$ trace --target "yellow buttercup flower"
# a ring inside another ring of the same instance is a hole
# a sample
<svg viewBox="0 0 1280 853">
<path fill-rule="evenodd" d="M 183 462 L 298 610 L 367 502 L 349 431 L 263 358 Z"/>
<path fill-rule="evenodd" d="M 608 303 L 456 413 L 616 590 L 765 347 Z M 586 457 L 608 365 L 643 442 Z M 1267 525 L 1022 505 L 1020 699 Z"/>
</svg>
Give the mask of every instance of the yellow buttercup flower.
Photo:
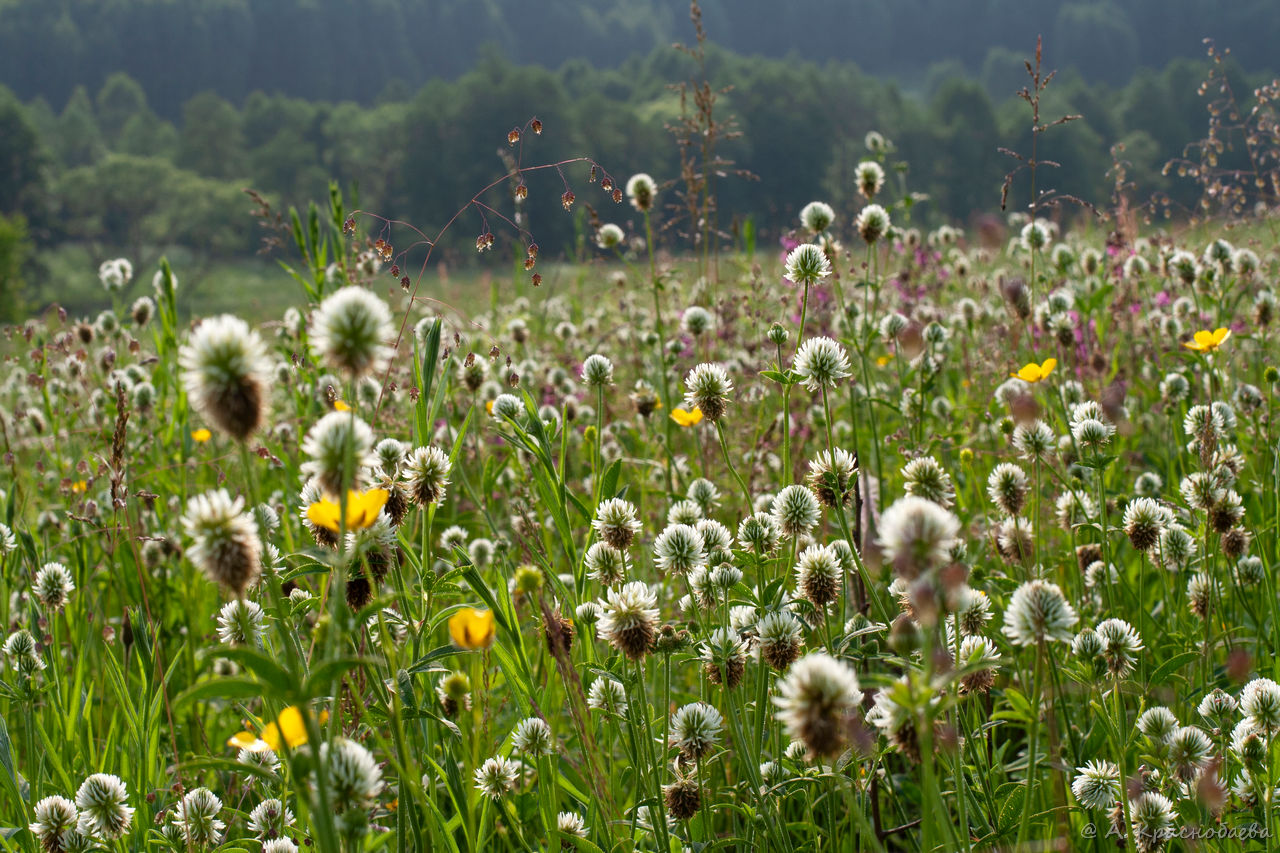
<svg viewBox="0 0 1280 853">
<path fill-rule="evenodd" d="M 345 529 L 349 531 L 365 529 L 374 523 L 387 501 L 389 494 L 387 490 L 375 488 L 362 492 L 348 491 Z M 307 519 L 314 525 L 336 532 L 341 532 L 341 508 L 339 503 L 327 497 L 310 505 L 307 509 Z"/>
<path fill-rule="evenodd" d="M 294 749 L 308 742 L 304 710 L 296 706 L 290 706 L 281 711 L 276 721 L 267 724 L 259 737 L 245 730 L 234 735 L 227 741 L 227 745 L 234 748 L 243 748 L 258 752 L 268 748 L 277 753 L 281 752 L 282 746 L 287 745 L 289 749 Z M 318 719 L 321 726 L 328 720 L 328 712 L 321 712 Z"/>
<path fill-rule="evenodd" d="M 1044 379 L 1051 374 L 1056 366 L 1056 359 L 1052 358 L 1048 358 L 1041 364 L 1037 364 L 1033 362 L 1025 365 L 1017 372 L 1010 375 L 1029 383 L 1036 383 Z"/>
<path fill-rule="evenodd" d="M 892 360 L 893 356 L 892 354 L 887 354 L 882 356 L 878 357 L 876 362 L 878 366 L 883 367 L 887 365 Z"/>
<path fill-rule="evenodd" d="M 1195 332 L 1192 341 L 1184 343 L 1184 347 L 1200 352 L 1212 352 L 1218 349 L 1231 334 L 1229 328 L 1219 328 L 1213 331 L 1203 330 Z"/>
<path fill-rule="evenodd" d="M 695 406 L 690 412 L 680 408 L 673 409 L 670 416 L 677 424 L 683 427 L 688 427 L 696 424 L 702 421 L 703 417 L 703 413 L 701 409 Z"/>
<path fill-rule="evenodd" d="M 491 611 L 473 608 L 463 608 L 451 617 L 448 624 L 450 636 L 455 644 L 462 649 L 473 650 L 489 647 L 493 642 L 496 632 L 494 615 Z"/>
<path fill-rule="evenodd" d="M 210 440 L 212 436 L 212 434 L 210 430 L 206 428 L 200 428 L 191 432 L 191 439 L 197 443 L 204 443 Z"/>
<path fill-rule="evenodd" d="M 74 482 L 71 486 L 72 491 L 76 493 L 83 493 L 87 491 L 88 486 L 87 481 L 82 479 Z"/>
<path fill-rule="evenodd" d="M 334 410 L 341 412 L 348 412 L 352 410 L 351 406 L 345 402 L 339 399 L 334 401 L 333 406 Z"/>
<path fill-rule="evenodd" d="M 485 402 L 486 412 L 491 416 L 493 412 L 493 407 L 494 401 L 490 400 Z"/>
</svg>

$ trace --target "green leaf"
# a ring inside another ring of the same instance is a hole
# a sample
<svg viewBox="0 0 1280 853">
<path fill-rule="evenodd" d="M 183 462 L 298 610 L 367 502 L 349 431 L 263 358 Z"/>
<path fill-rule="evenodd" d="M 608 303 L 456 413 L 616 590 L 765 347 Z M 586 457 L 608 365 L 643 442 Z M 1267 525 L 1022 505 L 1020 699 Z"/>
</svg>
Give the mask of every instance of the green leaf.
<svg viewBox="0 0 1280 853">
<path fill-rule="evenodd" d="M 1177 654 L 1160 664 L 1148 679 L 1148 684 L 1162 684 L 1171 675 L 1177 672 L 1189 663 L 1198 660 L 1202 655 L 1198 652 L 1187 651 Z"/>
<path fill-rule="evenodd" d="M 174 701 L 174 707 L 181 707 L 188 703 L 213 699 L 238 700 L 256 698 L 263 695 L 263 685 L 253 679 L 241 676 L 214 678 L 199 682 L 181 693 Z"/>
<path fill-rule="evenodd" d="M 1000 786 L 996 793 L 996 799 L 1000 802 L 997 818 L 997 830 L 1002 835 L 1012 830 L 1017 824 L 1020 819 L 1027 788 L 1026 784 L 1010 782 Z"/>
</svg>

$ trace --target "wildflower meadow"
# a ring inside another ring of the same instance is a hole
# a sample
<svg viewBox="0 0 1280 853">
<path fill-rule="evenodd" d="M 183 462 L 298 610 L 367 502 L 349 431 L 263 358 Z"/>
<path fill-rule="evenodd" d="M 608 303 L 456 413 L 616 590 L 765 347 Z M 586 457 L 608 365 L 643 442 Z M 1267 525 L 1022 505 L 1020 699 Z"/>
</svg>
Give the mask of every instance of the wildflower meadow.
<svg viewBox="0 0 1280 853">
<path fill-rule="evenodd" d="M 757 244 L 748 228 L 720 239 L 706 219 L 716 188 L 707 180 L 611 174 L 606 154 L 540 163 L 541 120 L 531 119 L 496 140 L 512 161 L 436 234 L 348 206 L 335 188 L 326 205 L 268 221 L 289 253 L 275 279 L 293 303 L 281 316 L 182 313 L 183 268 L 101 258 L 102 311 L 79 317 L 53 307 L 6 329 L 0 371 L 0 564 L 4 637 L 0 697 L 0 848 L 25 851 L 796 851 L 1277 850 L 1280 606 L 1274 573 L 1280 554 L 1276 214 L 1267 156 L 1246 179 L 1214 171 L 1209 154 L 1190 166 L 1212 201 L 1191 220 L 1156 220 L 1129 206 L 1122 173 L 1108 204 L 1086 206 L 1048 191 L 1053 172 L 1030 151 L 1009 162 L 1028 173 L 981 228 L 926 222 L 893 141 L 874 131 L 861 140 L 848 204 L 808 203 L 779 245 Z M 589 208 L 582 259 L 545 258 L 520 205 L 533 195 L 558 195 L 565 216 Z M 477 261 L 491 277 L 451 302 L 436 293 L 436 246 L 467 244 L 475 222 Z M 1040 115 L 1038 65 L 1026 94 L 1038 134 L 1055 131 Z"/>
</svg>

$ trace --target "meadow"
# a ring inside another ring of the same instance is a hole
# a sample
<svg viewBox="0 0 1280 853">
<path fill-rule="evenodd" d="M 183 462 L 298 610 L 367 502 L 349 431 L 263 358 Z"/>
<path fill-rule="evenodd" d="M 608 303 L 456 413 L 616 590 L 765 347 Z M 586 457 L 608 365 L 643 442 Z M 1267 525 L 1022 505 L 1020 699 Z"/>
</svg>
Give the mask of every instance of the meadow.
<svg viewBox="0 0 1280 853">
<path fill-rule="evenodd" d="M 552 265 L 502 202 L 480 200 L 479 270 L 444 283 L 430 255 L 441 240 L 470 244 L 458 228 L 435 236 L 340 205 L 284 225 L 289 270 L 260 268 L 226 292 L 206 284 L 181 313 L 182 259 L 136 270 L 129 258 L 82 259 L 111 308 L 83 315 L 53 309 L 7 329 L 0 393 L 3 674 L 0 681 L 0 847 L 26 851 L 697 850 L 1274 850 L 1280 622 L 1274 571 L 1280 513 L 1274 219 L 1250 206 L 1190 226 L 1149 226 L 1120 203 L 1104 218 L 1037 197 L 979 231 L 916 224 L 890 141 L 867 135 L 849 205 L 808 204 L 783 245 L 689 250 L 665 224 L 679 187 L 583 161 L 518 168 L 502 183 L 592 206 L 591 261 Z"/>
</svg>

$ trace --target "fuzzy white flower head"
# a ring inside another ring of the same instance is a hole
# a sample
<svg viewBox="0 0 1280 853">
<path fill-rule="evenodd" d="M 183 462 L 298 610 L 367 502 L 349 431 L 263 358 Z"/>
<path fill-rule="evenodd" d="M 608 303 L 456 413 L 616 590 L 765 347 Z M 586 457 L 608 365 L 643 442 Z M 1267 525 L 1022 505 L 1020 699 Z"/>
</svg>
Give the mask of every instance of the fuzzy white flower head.
<svg viewBox="0 0 1280 853">
<path fill-rule="evenodd" d="M 855 169 L 855 182 L 860 193 L 869 201 L 875 197 L 883 186 L 885 179 L 884 169 L 878 162 L 869 160 L 860 162 Z"/>
<path fill-rule="evenodd" d="M 365 810 L 372 807 L 374 800 L 384 787 L 378 763 L 367 749 L 357 742 L 344 738 L 338 738 L 321 746 L 320 757 L 328 765 L 330 802 L 339 814 L 350 809 Z"/>
<path fill-rule="evenodd" d="M 411 497 L 415 503 L 424 508 L 431 504 L 443 501 L 452 467 L 452 463 L 448 455 L 435 446 L 416 447 L 408 456 L 403 464 L 403 477 Z"/>
<path fill-rule="evenodd" d="M 282 837 L 265 841 L 262 847 L 262 853 L 298 853 L 299 849 L 294 841 L 287 837 Z"/>
<path fill-rule="evenodd" d="M 260 647 L 262 638 L 264 611 L 257 603 L 247 599 L 234 599 L 224 604 L 217 617 L 219 638 L 222 643 L 233 646 L 247 646 Z"/>
<path fill-rule="evenodd" d="M 634 581 L 624 585 L 619 589 L 608 589 L 602 605 L 605 611 L 598 628 L 600 635 L 616 648 L 624 652 L 632 660 L 639 660 L 651 649 L 656 636 L 656 628 L 659 615 L 656 595 L 646 583 Z"/>
<path fill-rule="evenodd" d="M 1113 763 L 1103 760 L 1090 761 L 1083 767 L 1077 768 L 1077 775 L 1071 786 L 1072 793 L 1082 806 L 1089 809 L 1108 809 L 1116 803 L 1120 789 L 1119 769 Z"/>
<path fill-rule="evenodd" d="M 586 838 L 588 834 L 584 818 L 580 814 L 572 812 L 559 812 L 557 815 L 557 830 L 563 834 L 582 838 Z"/>
<path fill-rule="evenodd" d="M 596 231 L 596 243 L 599 248 L 607 250 L 612 249 L 622 244 L 625 238 L 625 233 L 621 227 L 613 223 L 605 223 Z"/>
<path fill-rule="evenodd" d="M 310 337 L 312 353 L 331 367 L 354 377 L 380 372 L 386 367 L 393 353 L 387 343 L 395 338 L 395 329 L 390 311 L 383 300 L 361 287 L 347 286 L 330 295 L 320 305 L 313 318 Z"/>
<path fill-rule="evenodd" d="M 789 252 L 785 262 L 785 277 L 796 284 L 811 285 L 832 274 L 832 270 L 830 262 L 822 248 L 815 244 L 802 244 Z"/>
<path fill-rule="evenodd" d="M 173 823 L 188 846 L 197 849 L 215 847 L 222 842 L 226 823 L 217 817 L 222 807 L 222 801 L 207 788 L 201 787 L 187 792 L 175 808 L 173 816 Z"/>
<path fill-rule="evenodd" d="M 831 756 L 843 747 L 846 718 L 859 706 L 862 697 L 854 669 L 824 653 L 819 652 L 806 655 L 795 662 L 779 685 L 778 695 L 773 699 L 778 708 L 777 719 L 782 722 L 790 738 L 805 743 L 811 753 L 820 756 Z"/>
<path fill-rule="evenodd" d="M 703 537 L 696 528 L 686 524 L 673 524 L 664 529 L 654 542 L 654 555 L 657 566 L 664 571 L 684 575 L 706 564 L 706 556 Z"/>
<path fill-rule="evenodd" d="M 1102 621 L 1096 628 L 1096 634 L 1101 643 L 1101 653 L 1107 664 L 1108 671 L 1113 678 L 1121 678 L 1129 674 L 1135 667 L 1137 653 L 1143 649 L 1142 641 L 1137 631 L 1124 620 L 1113 618 Z"/>
<path fill-rule="evenodd" d="M 630 546 L 641 527 L 634 504 L 620 498 L 611 498 L 601 502 L 597 508 L 596 515 L 592 525 L 603 541 L 619 550 L 624 550 Z"/>
<path fill-rule="evenodd" d="M 300 450 L 310 458 L 299 467 L 303 475 L 314 478 L 321 489 L 332 497 L 342 496 L 348 489 L 357 489 L 363 481 L 365 469 L 375 466 L 378 460 L 373 452 L 374 436 L 369 426 L 351 412 L 334 411 L 327 414 L 314 424 L 303 440 Z"/>
<path fill-rule="evenodd" d="M 43 851 L 56 851 L 65 849 L 63 842 L 64 835 L 67 831 L 76 832 L 78 814 L 75 804 L 62 796 L 46 796 L 36 803 L 34 810 L 35 821 L 28 825 L 29 830 L 41 843 Z"/>
<path fill-rule="evenodd" d="M 1130 805 L 1136 847 L 1139 853 L 1152 853 L 1161 849 L 1170 837 L 1175 817 L 1171 801 L 1159 793 L 1145 791 L 1134 798 Z"/>
<path fill-rule="evenodd" d="M 794 359 L 793 369 L 801 378 L 806 388 L 812 392 L 817 392 L 825 388 L 834 388 L 837 383 L 851 375 L 850 364 L 845 350 L 839 343 L 828 337 L 820 336 L 805 340 L 801 345 Z"/>
<path fill-rule="evenodd" d="M 1137 728 L 1146 737 L 1154 743 L 1165 743 L 1179 727 L 1179 722 L 1172 712 L 1165 706 L 1153 706 L 1145 711 L 1137 720 Z"/>
<path fill-rule="evenodd" d="M 1019 239 L 1020 244 L 1025 251 L 1034 251 L 1043 250 L 1050 244 L 1050 231 L 1041 220 L 1029 222 L 1022 228 Z"/>
<path fill-rule="evenodd" d="M 1240 695 L 1239 706 L 1246 719 L 1253 727 L 1270 735 L 1280 732 L 1280 685 L 1268 678 L 1256 678 L 1247 684 Z"/>
<path fill-rule="evenodd" d="M 907 575 L 914 575 L 943 565 L 948 561 L 960 527 L 959 522 L 951 512 L 931 500 L 909 495 L 898 500 L 885 511 L 882 517 L 879 543 L 886 561 Z"/>
<path fill-rule="evenodd" d="M 520 774 L 520 764 L 502 756 L 496 756 L 486 760 L 474 773 L 476 788 L 484 795 L 494 800 L 498 799 L 515 790 Z"/>
<path fill-rule="evenodd" d="M 512 746 L 518 752 L 535 757 L 553 754 L 555 750 L 555 741 L 550 727 L 545 720 L 539 717 L 529 717 L 518 723 L 512 735 Z"/>
<path fill-rule="evenodd" d="M 710 422 L 717 421 L 724 415 L 729 396 L 733 390 L 733 385 L 724 368 L 718 364 L 710 363 L 702 363 L 691 369 L 685 379 L 685 405 L 691 409 L 696 406 Z"/>
<path fill-rule="evenodd" d="M 56 612 L 62 610 L 75 586 L 69 570 L 61 563 L 51 562 L 46 564 L 37 572 L 33 586 L 33 593 L 43 606 Z"/>
<path fill-rule="evenodd" d="M 955 495 L 952 479 L 939 462 L 931 456 L 921 456 L 909 461 L 902 470 L 905 483 L 904 487 L 907 494 L 934 502 L 944 508 L 951 508 Z"/>
<path fill-rule="evenodd" d="M 879 204 L 868 204 L 859 213 L 855 221 L 855 227 L 859 234 L 866 243 L 873 244 L 877 242 L 888 234 L 891 228 L 891 220 L 888 212 Z"/>
<path fill-rule="evenodd" d="M 127 805 L 128 793 L 124 782 L 114 774 L 97 773 L 88 777 L 78 789 L 75 800 L 78 811 L 77 828 L 81 835 L 99 839 L 110 840 L 121 838 L 130 832 L 134 809 Z"/>
<path fill-rule="evenodd" d="M 593 681 L 588 691 L 588 704 L 589 708 L 620 717 L 625 717 L 627 708 L 625 689 L 621 683 L 609 676 L 600 676 Z"/>
<path fill-rule="evenodd" d="M 636 173 L 627 182 L 625 192 L 631 204 L 637 211 L 644 212 L 652 208 L 656 197 L 657 187 L 654 179 L 645 173 Z"/>
<path fill-rule="evenodd" d="M 843 567 L 839 558 L 834 549 L 829 546 L 816 544 L 808 547 L 800 554 L 795 568 L 798 593 L 820 610 L 836 599 L 843 590 Z"/>
<path fill-rule="evenodd" d="M 811 233 L 816 235 L 826 231 L 834 222 L 835 214 L 832 206 L 820 201 L 812 201 L 801 210 L 800 219 L 802 226 Z"/>
<path fill-rule="evenodd" d="M 243 497 L 232 498 L 223 488 L 190 498 L 182 521 L 185 533 L 193 540 L 186 553 L 189 560 L 203 570 L 212 581 L 225 585 L 239 596 L 256 580 L 261 570 L 261 547 L 257 524 L 252 514 L 244 511 Z"/>
<path fill-rule="evenodd" d="M 0 522 L 0 557 L 13 552 L 17 547 L 17 540 L 10 527 Z"/>
<path fill-rule="evenodd" d="M 742 547 L 758 555 L 767 556 L 777 549 L 782 533 L 779 525 L 772 513 L 758 512 L 742 520 L 739 526 L 737 536 Z"/>
<path fill-rule="evenodd" d="M 1072 627 L 1077 621 L 1077 616 L 1058 586 L 1040 579 L 1036 579 L 1023 584 L 1014 592 L 1004 616 L 1003 632 L 1012 644 L 1019 646 L 1034 646 L 1041 642 L 1057 641 L 1068 642 L 1072 640 Z"/>
<path fill-rule="evenodd" d="M 814 492 L 803 485 L 793 484 L 783 489 L 773 500 L 771 506 L 771 514 L 776 527 L 782 534 L 795 537 L 806 533 L 818 523 L 820 516 L 820 504 Z"/>
<path fill-rule="evenodd" d="M 178 353 L 184 388 L 194 408 L 212 424 L 238 441 L 243 441 L 262 425 L 267 407 L 272 366 L 261 338 L 240 318 L 227 314 L 203 320 Z"/>
<path fill-rule="evenodd" d="M 723 717 L 717 709 L 703 702 L 696 702 L 682 706 L 672 717 L 670 723 L 670 741 L 686 758 L 693 759 L 701 758 L 709 753 L 719 741 L 723 726 Z"/>
<path fill-rule="evenodd" d="M 118 258 L 105 261 L 100 265 L 98 272 L 99 278 L 104 288 L 109 292 L 119 291 L 131 282 L 133 275 L 133 270 L 131 262 L 124 258 Z"/>
<path fill-rule="evenodd" d="M 589 356 L 583 363 L 581 371 L 581 378 L 589 387 L 603 387 L 613 384 L 614 367 L 611 361 L 603 355 L 597 353 Z"/>
</svg>

